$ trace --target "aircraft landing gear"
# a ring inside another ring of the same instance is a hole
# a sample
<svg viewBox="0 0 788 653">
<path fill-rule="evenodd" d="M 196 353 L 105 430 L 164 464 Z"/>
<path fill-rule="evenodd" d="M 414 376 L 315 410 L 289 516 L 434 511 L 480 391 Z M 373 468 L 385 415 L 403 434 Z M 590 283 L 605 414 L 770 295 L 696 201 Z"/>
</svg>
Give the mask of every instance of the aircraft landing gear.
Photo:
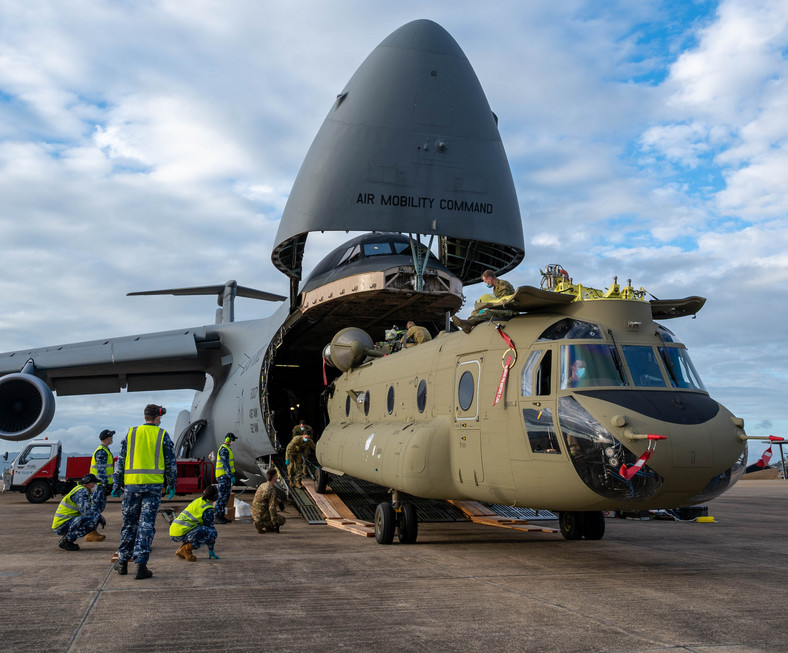
<svg viewBox="0 0 788 653">
<path fill-rule="evenodd" d="M 315 472 L 315 485 L 314 483 L 315 491 L 319 494 L 323 494 L 325 493 L 329 475 L 321 466 L 317 466 Z"/>
<path fill-rule="evenodd" d="M 405 502 L 399 502 L 398 491 L 393 491 L 393 503 L 384 502 L 377 505 L 375 516 L 375 539 L 380 544 L 392 544 L 395 528 L 397 531 L 399 541 L 404 544 L 411 544 L 416 542 L 418 531 L 418 521 L 415 508 L 412 504 Z"/>
<path fill-rule="evenodd" d="M 597 540 L 602 539 L 605 531 L 605 525 L 604 516 L 601 511 L 588 511 L 584 512 L 576 511 L 564 511 L 559 513 L 559 524 L 561 533 L 566 540 L 578 540 L 584 538 L 588 540 Z"/>
</svg>

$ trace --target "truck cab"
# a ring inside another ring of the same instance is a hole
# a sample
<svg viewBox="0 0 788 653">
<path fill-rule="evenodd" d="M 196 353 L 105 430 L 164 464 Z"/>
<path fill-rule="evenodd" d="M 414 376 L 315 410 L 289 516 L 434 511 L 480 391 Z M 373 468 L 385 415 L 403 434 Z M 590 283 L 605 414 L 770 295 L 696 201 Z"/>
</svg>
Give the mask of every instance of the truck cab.
<svg viewBox="0 0 788 653">
<path fill-rule="evenodd" d="M 62 453 L 62 445 L 60 441 L 49 440 L 48 438 L 39 438 L 30 442 L 18 455 L 3 475 L 4 491 L 14 491 L 25 492 L 27 499 L 32 503 L 42 503 L 48 500 L 57 491 L 58 476 Z"/>
</svg>

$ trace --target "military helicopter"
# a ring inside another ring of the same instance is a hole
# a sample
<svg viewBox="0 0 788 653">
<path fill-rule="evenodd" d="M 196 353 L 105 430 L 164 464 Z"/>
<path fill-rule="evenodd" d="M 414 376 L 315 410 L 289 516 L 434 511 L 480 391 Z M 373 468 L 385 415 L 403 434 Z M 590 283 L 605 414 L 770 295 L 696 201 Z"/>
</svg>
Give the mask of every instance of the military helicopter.
<svg viewBox="0 0 788 653">
<path fill-rule="evenodd" d="M 382 358 L 377 356 L 372 339 L 361 329 L 348 328 L 336 334 L 325 354 L 342 374 L 332 382 L 328 424 L 316 447 L 320 464 L 317 488 L 322 492 L 331 474 L 347 474 L 390 488 L 393 501 L 376 506 L 375 533 L 378 543 L 391 543 L 395 530 L 404 544 L 416 541 L 417 525 L 414 507 L 400 498 L 401 492 L 427 498 L 470 500 L 558 511 L 562 535 L 568 539 L 600 539 L 604 533 L 603 510 L 674 508 L 712 499 L 734 484 L 745 470 L 747 448 L 743 422 L 708 395 L 682 343 L 660 320 L 696 314 L 706 300 L 700 297 L 646 301 L 644 290 L 614 283 L 605 291 L 573 283 L 561 265 L 547 266 L 541 288 L 524 286 L 501 300 L 489 295 L 477 302 L 477 311 L 492 307 L 512 311 L 512 318 L 477 324 L 470 334 L 442 332 L 433 340 Z"/>
</svg>

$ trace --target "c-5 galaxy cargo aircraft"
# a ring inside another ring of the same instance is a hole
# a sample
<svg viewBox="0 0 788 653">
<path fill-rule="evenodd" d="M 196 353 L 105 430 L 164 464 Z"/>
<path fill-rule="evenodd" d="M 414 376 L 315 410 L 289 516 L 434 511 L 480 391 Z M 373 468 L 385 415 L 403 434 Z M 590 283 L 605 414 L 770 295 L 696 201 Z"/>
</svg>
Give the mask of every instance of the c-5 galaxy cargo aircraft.
<svg viewBox="0 0 788 653">
<path fill-rule="evenodd" d="M 708 396 L 677 337 L 653 320 L 697 313 L 702 298 L 648 303 L 641 292 L 615 284 L 605 293 L 573 283 L 556 265 L 547 269 L 544 289 L 526 287 L 491 304 L 513 317 L 478 325 L 471 333 L 447 333 L 448 317 L 463 305 L 462 285 L 477 282 L 486 268 L 500 275 L 514 268 L 524 257 L 522 224 L 511 174 L 492 110 L 464 53 L 448 33 L 432 21 L 416 20 L 393 32 L 370 55 L 337 96 L 304 161 L 283 214 L 272 256 L 274 265 L 291 279 L 288 299 L 236 284 L 142 292 L 218 295 L 220 307 L 214 325 L 0 354 L 0 437 L 10 440 L 30 439 L 47 428 L 55 411 L 54 396 L 190 388 L 197 391 L 191 410 L 180 413 L 174 435 L 180 456 L 206 457 L 230 430 L 240 436 L 234 447 L 236 466 L 256 485 L 266 457 L 281 450 L 295 421 L 303 416 L 320 430 L 318 489 L 324 489 L 330 474 L 348 474 L 391 488 L 393 501 L 377 506 L 376 535 L 379 542 L 391 542 L 395 529 L 404 543 L 417 539 L 416 514 L 400 493 L 447 499 L 475 499 L 559 510 L 563 535 L 570 539 L 603 537 L 602 509 L 680 506 L 714 497 L 737 480 L 747 453 L 743 423 Z M 300 285 L 305 243 L 311 231 L 364 231 L 327 256 Z M 428 327 L 438 336 L 426 344 L 381 357 L 386 329 L 408 319 Z M 236 295 L 285 302 L 269 319 L 234 322 L 233 302 Z M 576 380 L 580 360 L 587 374 Z"/>
</svg>

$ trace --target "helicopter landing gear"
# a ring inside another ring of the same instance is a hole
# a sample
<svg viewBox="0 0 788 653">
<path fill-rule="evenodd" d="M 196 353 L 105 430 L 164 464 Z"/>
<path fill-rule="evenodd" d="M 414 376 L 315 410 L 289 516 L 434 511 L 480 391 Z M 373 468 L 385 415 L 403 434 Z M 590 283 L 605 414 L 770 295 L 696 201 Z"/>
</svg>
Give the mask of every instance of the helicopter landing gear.
<svg viewBox="0 0 788 653">
<path fill-rule="evenodd" d="M 418 531 L 418 521 L 415 507 L 410 503 L 399 501 L 398 493 L 395 489 L 392 493 L 392 503 L 384 502 L 377 505 L 374 524 L 375 530 L 375 539 L 380 544 L 392 544 L 395 530 L 397 531 L 399 541 L 404 544 L 411 544 L 416 542 Z"/>
<path fill-rule="evenodd" d="M 584 512 L 576 511 L 564 511 L 559 513 L 559 524 L 561 533 L 566 540 L 577 540 L 581 539 L 596 540 L 602 539 L 605 531 L 605 525 L 604 516 L 601 511 L 588 511 Z"/>
</svg>

